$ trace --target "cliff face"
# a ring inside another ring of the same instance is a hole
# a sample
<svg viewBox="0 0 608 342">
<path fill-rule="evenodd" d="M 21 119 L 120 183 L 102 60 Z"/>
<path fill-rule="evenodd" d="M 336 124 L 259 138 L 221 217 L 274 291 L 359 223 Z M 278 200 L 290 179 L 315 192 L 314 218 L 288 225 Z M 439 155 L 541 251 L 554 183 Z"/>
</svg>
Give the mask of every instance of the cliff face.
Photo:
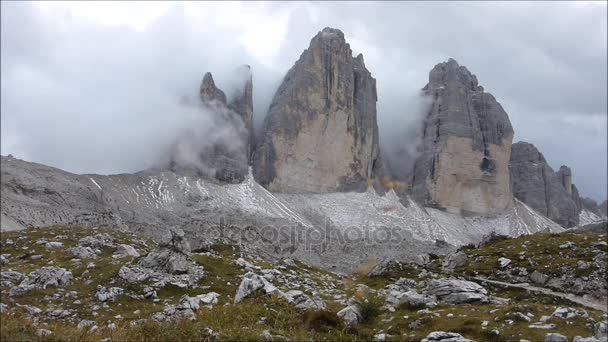
<svg viewBox="0 0 608 342">
<path fill-rule="evenodd" d="M 194 128 L 180 136 L 172 149 L 169 168 L 174 171 L 191 173 L 193 170 L 195 174 L 211 176 L 221 181 L 232 183 L 242 182 L 247 174 L 249 161 L 253 144 L 253 117 L 252 84 L 251 71 L 247 65 L 238 71 L 244 73 L 246 80 L 244 86 L 236 94 L 233 100 L 228 101 L 226 94 L 216 86 L 212 74 L 208 72 L 204 75 L 199 92 L 201 111 L 209 115 L 208 126 L 201 129 Z"/>
<path fill-rule="evenodd" d="M 478 84 L 477 77 L 451 58 L 448 62 L 437 64 L 429 73 L 429 82 L 423 89 L 433 100 L 431 108 L 425 121 L 420 154 L 415 163 L 412 184 L 412 195 L 421 204 L 457 211 L 481 214 L 493 214 L 501 212 L 512 206 L 512 196 L 508 166 L 511 150 L 513 131 L 508 116 L 498 102 Z"/>
<path fill-rule="evenodd" d="M 310 192 L 315 193 L 356 190 L 365 190 L 368 180 L 376 177 L 380 170 L 380 157 L 376 116 L 376 82 L 365 66 L 362 54 L 353 59 L 352 52 L 341 31 L 326 27 L 312 39 L 309 48 L 302 53 L 299 59 L 289 71 L 275 94 L 264 123 L 262 135 L 258 141 L 253 162 L 255 179 L 273 192 Z"/>
<path fill-rule="evenodd" d="M 572 173 L 569 167 L 562 166 L 559 171 L 554 173 L 552 168 L 548 164 L 543 156 L 534 145 L 524 142 L 519 142 L 512 145 L 511 170 L 514 196 L 540 213 L 565 227 L 572 227 L 578 225 L 580 208 L 582 205 L 576 187 L 572 182 Z"/>
</svg>

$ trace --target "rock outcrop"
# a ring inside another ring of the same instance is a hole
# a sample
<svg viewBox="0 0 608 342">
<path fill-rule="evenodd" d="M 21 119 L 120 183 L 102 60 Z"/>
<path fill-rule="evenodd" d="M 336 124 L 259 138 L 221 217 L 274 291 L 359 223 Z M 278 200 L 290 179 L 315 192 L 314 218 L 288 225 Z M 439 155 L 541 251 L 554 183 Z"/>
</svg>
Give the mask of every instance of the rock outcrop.
<svg viewBox="0 0 608 342">
<path fill-rule="evenodd" d="M 510 165 L 514 196 L 538 212 L 565 227 L 572 227 L 577 225 L 579 221 L 578 215 L 579 211 L 573 197 L 578 197 L 578 191 L 572 182 L 572 171 L 563 165 L 556 174 L 548 164 L 543 155 L 534 145 L 524 142 L 513 143 Z"/>
<path fill-rule="evenodd" d="M 430 71 L 428 84 L 422 89 L 434 100 L 424 124 L 420 154 L 415 163 L 412 184 L 412 196 L 421 204 L 464 213 L 491 214 L 500 213 L 513 205 L 508 166 L 511 150 L 513 130 L 507 114 L 493 96 L 478 85 L 477 78 L 452 58 L 446 62 L 438 64 Z"/>
<path fill-rule="evenodd" d="M 189 170 L 195 168 L 198 174 L 210 175 L 222 181 L 232 183 L 239 183 L 243 181 L 248 171 L 249 161 L 253 144 L 253 103 L 252 96 L 253 90 L 250 66 L 245 66 L 237 71 L 244 76 L 244 86 L 236 92 L 233 99 L 229 100 L 225 93 L 216 86 L 212 74 L 208 72 L 204 75 L 199 92 L 200 103 L 203 111 L 210 115 L 208 126 L 201 132 L 195 129 L 181 136 L 173 147 L 169 164 L 169 168 L 175 171 Z"/>
<path fill-rule="evenodd" d="M 381 171 L 381 166 L 376 115 L 376 81 L 365 66 L 362 54 L 353 59 L 351 50 L 340 29 L 325 28 L 312 39 L 309 47 L 289 71 L 275 94 L 264 123 L 262 135 L 257 144 L 253 165 L 256 180 L 272 191 L 299 193 L 318 193 L 340 191 L 362 191 L 366 189 L 368 180 L 375 178 Z"/>
</svg>

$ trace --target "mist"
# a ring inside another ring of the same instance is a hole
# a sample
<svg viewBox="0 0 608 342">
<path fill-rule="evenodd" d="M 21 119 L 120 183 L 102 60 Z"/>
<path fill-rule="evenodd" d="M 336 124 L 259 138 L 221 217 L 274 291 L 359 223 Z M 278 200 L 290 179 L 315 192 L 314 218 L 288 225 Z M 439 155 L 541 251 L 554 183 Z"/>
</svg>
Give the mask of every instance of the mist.
<svg viewBox="0 0 608 342">
<path fill-rule="evenodd" d="M 259 129 L 280 81 L 318 31 L 327 26 L 342 29 L 355 55 L 361 52 L 378 88 L 378 121 L 382 149 L 397 177 L 407 177 L 415 157 L 425 105 L 418 96 L 433 66 L 452 57 L 477 75 L 480 85 L 495 96 L 509 115 L 515 131 L 515 139 L 535 143 L 555 170 L 564 163 L 572 168 L 574 181 L 582 194 L 600 200 L 606 199 L 608 163 L 607 152 L 607 46 L 606 3 L 572 2 L 507 3 L 453 2 L 281 2 L 223 3 L 217 2 L 88 4 L 84 5 L 23 2 L 1 2 L 1 46 L 1 153 L 79 173 L 110 173 L 133 172 L 153 166 L 183 132 L 200 127 L 200 132 L 214 132 L 212 114 L 179 104 L 184 96 L 196 97 L 204 72 L 211 71 L 218 87 L 229 95 L 238 90 L 239 79 L 234 77 L 234 69 L 247 63 L 253 71 L 254 125 Z"/>
</svg>

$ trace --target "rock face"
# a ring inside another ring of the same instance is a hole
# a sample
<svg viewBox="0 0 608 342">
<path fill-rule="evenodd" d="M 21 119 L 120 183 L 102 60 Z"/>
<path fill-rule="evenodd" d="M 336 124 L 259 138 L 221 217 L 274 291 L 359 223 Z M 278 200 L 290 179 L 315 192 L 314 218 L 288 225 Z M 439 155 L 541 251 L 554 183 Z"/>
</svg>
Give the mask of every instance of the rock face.
<svg viewBox="0 0 608 342">
<path fill-rule="evenodd" d="M 463 66 L 459 66 L 455 60 L 450 59 L 446 62 L 438 64 L 429 73 L 429 82 L 423 89 L 433 100 L 430 110 L 424 124 L 420 156 L 416 159 L 412 184 L 413 197 L 423 205 L 445 208 L 450 211 L 489 214 L 499 213 L 512 206 L 512 196 L 508 166 L 511 150 L 513 130 L 507 114 L 491 94 L 484 92 L 483 87 L 479 86 L 476 76 L 472 74 Z"/>
<path fill-rule="evenodd" d="M 565 227 L 572 227 L 577 225 L 579 221 L 579 210 L 573 198 L 578 197 L 578 191 L 571 180 L 572 171 L 563 165 L 555 174 L 543 156 L 534 145 L 524 142 L 513 143 L 510 165 L 514 196 L 538 212 Z"/>
<path fill-rule="evenodd" d="M 199 174 L 207 174 L 225 182 L 238 183 L 243 181 L 248 171 L 249 160 L 253 143 L 253 103 L 252 96 L 253 92 L 251 72 L 249 66 L 245 66 L 238 70 L 239 76 L 244 76 L 244 86 L 238 90 L 233 99 L 229 101 L 225 93 L 216 86 L 211 73 L 207 72 L 204 76 L 199 91 L 200 102 L 202 110 L 210 114 L 210 123 L 207 123 L 208 127 L 202 131 L 194 130 L 181 136 L 173 147 L 169 164 L 169 168 L 174 171 L 190 170 L 193 166 Z"/>
<path fill-rule="evenodd" d="M 381 166 L 376 117 L 376 82 L 366 67 L 361 54 L 355 58 L 341 31 L 326 27 L 312 39 L 309 47 L 289 71 L 275 95 L 264 123 L 262 136 L 257 145 L 253 165 L 256 180 L 272 191 L 297 193 L 302 192 L 316 193 L 340 191 L 364 191 L 367 186 L 367 181 L 377 176 L 381 171 Z"/>
</svg>

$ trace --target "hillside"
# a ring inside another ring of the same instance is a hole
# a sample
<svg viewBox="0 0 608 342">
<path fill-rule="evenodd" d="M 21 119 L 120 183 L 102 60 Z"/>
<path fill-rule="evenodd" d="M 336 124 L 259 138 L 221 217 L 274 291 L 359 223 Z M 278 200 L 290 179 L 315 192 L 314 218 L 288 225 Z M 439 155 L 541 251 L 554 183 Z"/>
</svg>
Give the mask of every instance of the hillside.
<svg viewBox="0 0 608 342">
<path fill-rule="evenodd" d="M 191 250 L 179 231 L 175 231 L 160 245 L 140 236 L 104 229 L 59 226 L 55 227 L 2 233 L 2 297 L 2 340 L 55 340 L 128 340 L 253 340 L 394 340 L 419 341 L 435 331 L 449 331 L 477 341 L 516 340 L 542 341 L 548 333 L 559 333 L 570 338 L 577 336 L 605 336 L 606 313 L 554 297 L 466 281 L 470 271 L 466 265 L 457 267 L 452 273 L 441 268 L 442 260 L 431 255 L 426 264 L 376 264 L 371 261 L 360 266 L 356 274 L 349 276 L 330 273 L 287 258 L 273 265 L 234 246 L 218 244 L 203 250 Z M 517 239 L 495 242 L 480 249 L 466 249 L 470 256 L 487 254 L 489 249 L 509 249 L 506 244 L 517 245 L 528 240 Z M 588 241 L 590 245 L 605 236 L 590 234 L 576 237 L 576 244 Z M 574 240 L 571 234 L 550 235 L 555 240 Z M 606 246 L 597 253 L 606 259 Z M 556 263 L 569 261 L 565 254 L 563 261 L 555 255 Z"/>
</svg>

